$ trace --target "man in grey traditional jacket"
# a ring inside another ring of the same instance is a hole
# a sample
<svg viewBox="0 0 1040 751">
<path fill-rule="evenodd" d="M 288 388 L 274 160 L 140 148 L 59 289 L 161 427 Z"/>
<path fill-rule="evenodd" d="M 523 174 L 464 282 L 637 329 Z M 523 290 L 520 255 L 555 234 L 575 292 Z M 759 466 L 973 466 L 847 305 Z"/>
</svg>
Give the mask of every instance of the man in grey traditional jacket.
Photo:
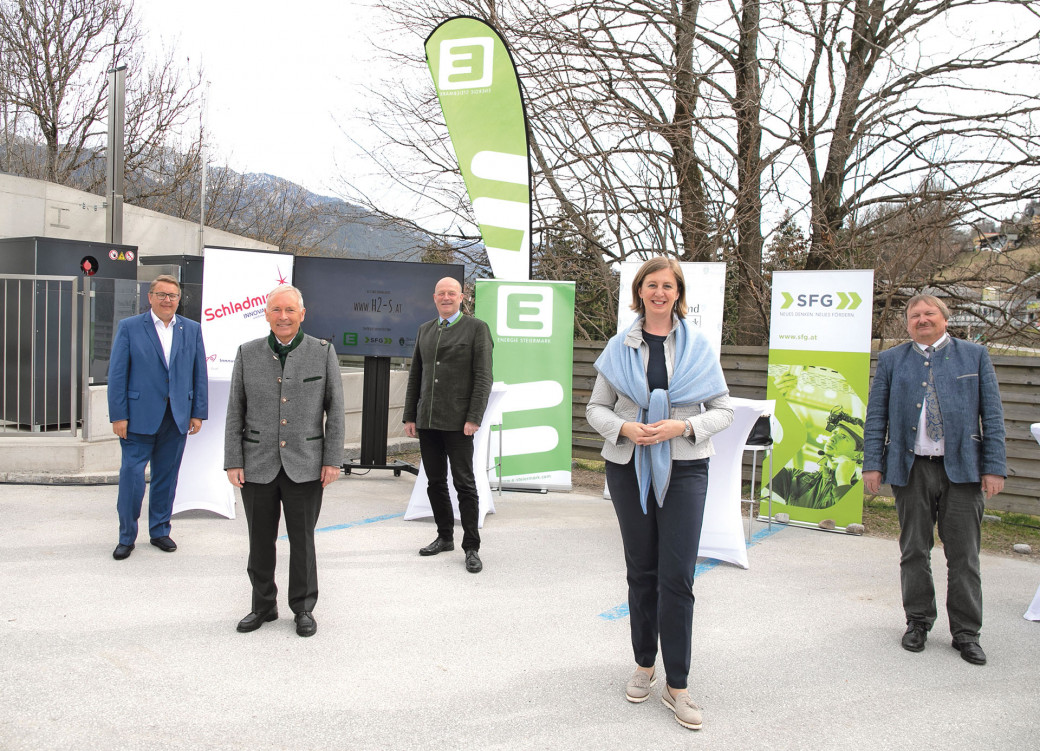
<svg viewBox="0 0 1040 751">
<path fill-rule="evenodd" d="M 288 599 L 299 636 L 311 636 L 317 631 L 312 612 L 318 595 L 314 533 L 325 487 L 338 478 L 342 465 L 344 434 L 344 406 L 338 358 L 330 343 L 304 334 L 299 327 L 305 315 L 302 293 L 290 285 L 280 285 L 267 296 L 266 317 L 272 333 L 239 346 L 234 366 L 226 422 L 224 465 L 230 482 L 241 489 L 249 533 L 250 551 L 247 569 L 252 586 L 252 611 L 238 623 L 238 632 L 250 632 L 278 618 L 275 581 L 276 545 L 280 514 L 283 508 L 290 547 Z"/>
<path fill-rule="evenodd" d="M 466 554 L 466 571 L 477 573 L 481 572 L 478 499 L 473 467 L 473 437 L 479 428 L 488 402 L 492 383 L 492 338 L 486 322 L 462 314 L 463 289 L 458 280 L 447 276 L 437 283 L 434 296 L 439 317 L 421 325 L 418 331 L 410 369 L 403 418 L 406 436 L 419 438 L 422 461 L 428 478 L 428 493 L 439 536 L 429 545 L 420 550 L 420 555 L 429 556 L 454 549 L 453 536 L 454 516 L 447 480 L 449 461 L 463 529 L 462 547 Z"/>
</svg>

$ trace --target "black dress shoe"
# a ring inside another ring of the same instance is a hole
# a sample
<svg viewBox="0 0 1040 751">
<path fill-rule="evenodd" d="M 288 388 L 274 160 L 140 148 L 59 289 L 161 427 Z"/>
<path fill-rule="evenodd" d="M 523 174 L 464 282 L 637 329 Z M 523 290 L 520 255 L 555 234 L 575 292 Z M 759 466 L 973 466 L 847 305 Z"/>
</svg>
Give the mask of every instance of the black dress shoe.
<svg viewBox="0 0 1040 751">
<path fill-rule="evenodd" d="M 135 546 L 134 544 L 127 545 L 119 543 L 113 552 L 113 558 L 117 560 L 123 560 L 129 557 Z"/>
<path fill-rule="evenodd" d="M 240 621 L 237 626 L 237 631 L 245 633 L 254 631 L 258 629 L 266 622 L 275 621 L 278 617 L 277 608 L 273 608 L 265 612 L 251 612 Z"/>
<path fill-rule="evenodd" d="M 482 563 L 476 550 L 470 550 L 466 552 L 466 559 L 465 563 L 467 571 L 471 573 L 479 573 L 482 569 Z"/>
<path fill-rule="evenodd" d="M 986 665 L 987 659 L 985 654 L 978 642 L 959 642 L 953 641 L 952 646 L 960 652 L 962 659 L 972 664 L 979 665 Z"/>
<path fill-rule="evenodd" d="M 439 537 L 430 544 L 420 549 L 419 553 L 423 556 L 430 556 L 445 552 L 454 550 L 454 545 L 452 540 L 447 540 Z"/>
<path fill-rule="evenodd" d="M 923 624 L 916 622 L 910 622 L 902 638 L 901 644 L 905 650 L 913 652 L 920 652 L 924 650 L 927 637 L 927 627 Z"/>
<path fill-rule="evenodd" d="M 316 622 L 310 612 L 301 612 L 296 614 L 295 618 L 297 634 L 302 637 L 308 637 L 314 635 L 317 629 Z"/>
<path fill-rule="evenodd" d="M 161 536 L 163 537 L 153 538 L 150 541 L 152 545 L 157 547 L 165 552 L 173 552 L 177 550 L 177 544 L 168 536 Z"/>
</svg>

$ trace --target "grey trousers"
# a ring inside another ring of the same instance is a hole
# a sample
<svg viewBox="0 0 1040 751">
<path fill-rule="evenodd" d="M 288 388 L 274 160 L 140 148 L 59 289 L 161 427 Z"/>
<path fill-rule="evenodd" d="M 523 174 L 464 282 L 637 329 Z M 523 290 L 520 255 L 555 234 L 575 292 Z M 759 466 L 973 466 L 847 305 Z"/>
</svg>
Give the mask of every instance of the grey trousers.
<svg viewBox="0 0 1040 751">
<path fill-rule="evenodd" d="M 906 486 L 894 486 L 897 511 L 901 529 L 899 541 L 901 553 L 900 568 L 903 605 L 907 622 L 918 622 L 931 629 L 937 614 L 931 559 L 935 525 L 942 541 L 948 569 L 947 611 L 951 633 L 955 642 L 978 641 L 982 620 L 982 598 L 979 554 L 981 535 L 981 523 L 985 502 L 980 483 L 951 483 L 947 476 L 942 458 L 917 457 L 912 467 Z"/>
</svg>

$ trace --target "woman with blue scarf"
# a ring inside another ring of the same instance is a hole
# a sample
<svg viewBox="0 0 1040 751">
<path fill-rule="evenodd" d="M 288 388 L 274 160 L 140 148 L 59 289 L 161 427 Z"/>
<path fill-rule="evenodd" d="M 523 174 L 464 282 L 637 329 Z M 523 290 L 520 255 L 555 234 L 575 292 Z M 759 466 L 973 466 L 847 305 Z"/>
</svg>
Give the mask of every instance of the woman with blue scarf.
<svg viewBox="0 0 1040 751">
<path fill-rule="evenodd" d="M 718 357 L 702 334 L 686 322 L 685 285 L 679 264 L 673 257 L 657 257 L 643 264 L 632 283 L 632 308 L 641 315 L 626 332 L 613 337 L 596 363 L 598 375 L 586 412 L 589 423 L 605 438 L 602 454 L 606 462 L 607 485 L 618 518 L 626 559 L 631 632 L 636 669 L 626 688 L 626 698 L 633 703 L 645 702 L 656 679 L 657 648 L 659 639 L 667 681 L 660 698 L 683 727 L 700 730 L 703 715 L 686 690 L 690 667 L 694 597 L 692 588 L 707 489 L 709 457 L 715 452 L 709 438 L 732 423 L 733 412 Z"/>
</svg>

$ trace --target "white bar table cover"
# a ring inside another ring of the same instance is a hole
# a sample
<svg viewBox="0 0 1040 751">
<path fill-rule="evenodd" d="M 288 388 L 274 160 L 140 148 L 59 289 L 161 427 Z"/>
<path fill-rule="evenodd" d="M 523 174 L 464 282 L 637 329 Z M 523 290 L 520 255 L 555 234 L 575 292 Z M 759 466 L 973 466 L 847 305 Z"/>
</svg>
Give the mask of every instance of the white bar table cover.
<svg viewBox="0 0 1040 751">
<path fill-rule="evenodd" d="M 708 490 L 698 556 L 732 563 L 746 569 L 749 567 L 741 506 L 742 466 L 745 445 L 752 428 L 759 417 L 772 412 L 773 401 L 731 398 L 735 417 L 731 425 L 711 438 L 716 454 L 710 458 Z"/>
<path fill-rule="evenodd" d="M 487 471 L 488 463 L 488 439 L 492 426 L 502 422 L 501 403 L 509 388 L 505 384 L 497 382 L 492 387 L 482 424 L 474 437 L 474 452 L 473 463 L 475 482 L 478 494 L 478 528 L 482 528 L 486 514 L 495 512 L 492 493 Z M 427 493 L 428 479 L 420 460 L 419 469 L 403 519 L 412 520 L 434 516 Z M 452 482 L 452 477 L 449 464 L 448 485 L 455 519 L 460 519 L 457 494 Z"/>
<path fill-rule="evenodd" d="M 178 483 L 173 508 L 173 514 L 191 510 L 203 510 L 210 511 L 230 519 L 235 519 L 235 492 L 223 467 L 225 424 L 230 385 L 230 380 L 220 379 L 208 379 L 208 416 L 197 435 L 188 436 L 178 478 Z"/>
</svg>

